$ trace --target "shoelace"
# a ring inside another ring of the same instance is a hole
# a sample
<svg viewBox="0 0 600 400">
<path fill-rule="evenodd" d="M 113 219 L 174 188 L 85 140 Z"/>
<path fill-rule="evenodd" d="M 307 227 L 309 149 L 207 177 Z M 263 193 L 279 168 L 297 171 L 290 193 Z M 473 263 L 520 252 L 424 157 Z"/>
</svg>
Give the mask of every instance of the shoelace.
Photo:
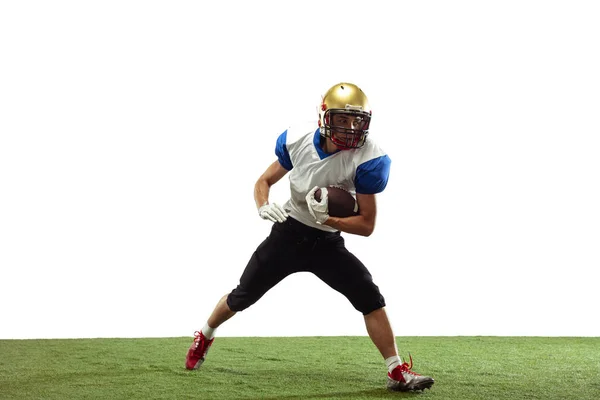
<svg viewBox="0 0 600 400">
<path fill-rule="evenodd" d="M 416 376 L 421 376 L 421 375 L 413 371 L 412 370 L 413 364 L 412 355 L 409 354 L 410 364 L 410 366 L 408 363 L 404 362 L 400 367 L 402 371 Z"/>
<path fill-rule="evenodd" d="M 202 339 L 203 336 L 200 331 L 195 331 L 194 333 L 195 339 L 194 337 L 194 341 L 196 344 L 196 351 L 199 347 L 200 349 L 200 345 L 203 340 Z"/>
</svg>

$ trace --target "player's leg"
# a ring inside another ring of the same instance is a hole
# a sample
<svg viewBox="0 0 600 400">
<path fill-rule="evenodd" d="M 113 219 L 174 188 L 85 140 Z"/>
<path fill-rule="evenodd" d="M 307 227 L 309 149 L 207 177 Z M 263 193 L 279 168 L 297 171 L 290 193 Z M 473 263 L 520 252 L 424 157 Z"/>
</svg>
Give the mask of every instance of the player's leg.
<svg viewBox="0 0 600 400">
<path fill-rule="evenodd" d="M 209 318 L 207 322 L 207 327 L 213 331 L 208 333 L 214 336 L 214 331 L 223 323 L 235 315 L 237 311 L 232 311 L 227 304 L 227 300 L 229 293 L 220 299 L 212 313 Z"/>
<path fill-rule="evenodd" d="M 315 255 L 315 266 L 311 271 L 331 287 L 345 296 L 357 310 L 363 314 L 368 334 L 384 359 L 388 368 L 388 389 L 396 391 L 423 390 L 432 386 L 435 381 L 430 377 L 417 374 L 411 370 L 413 364 L 402 363 L 398 353 L 394 334 L 385 309 L 385 301 L 378 288 L 375 284 L 370 273 L 361 261 L 346 249 L 342 238 L 334 237 L 324 241 Z"/>
<path fill-rule="evenodd" d="M 398 356 L 398 352 L 394 334 L 386 312 L 384 306 L 364 315 L 364 318 L 367 331 L 371 339 L 385 360 Z"/>
<path fill-rule="evenodd" d="M 346 249 L 342 237 L 334 238 L 322 242 L 323 246 L 317 253 L 319 261 L 311 271 L 332 288 L 346 297 L 356 309 L 363 314 L 368 334 L 385 360 L 398 354 L 395 338 L 385 310 L 385 300 L 381 294 L 378 287 L 374 282 L 371 274 L 361 261 Z"/>
<path fill-rule="evenodd" d="M 204 327 L 199 331 L 195 332 L 195 338 L 187 353 L 186 362 L 186 369 L 198 369 L 204 361 L 207 353 L 214 340 L 215 332 L 218 327 L 238 312 L 247 308 L 256 302 L 271 288 L 292 272 L 295 265 L 291 262 L 285 262 L 284 257 L 292 244 L 287 239 L 287 235 L 276 223 L 269 236 L 258 247 L 250 259 L 240 279 L 239 285 L 230 293 L 222 297 L 217 304 Z"/>
</svg>

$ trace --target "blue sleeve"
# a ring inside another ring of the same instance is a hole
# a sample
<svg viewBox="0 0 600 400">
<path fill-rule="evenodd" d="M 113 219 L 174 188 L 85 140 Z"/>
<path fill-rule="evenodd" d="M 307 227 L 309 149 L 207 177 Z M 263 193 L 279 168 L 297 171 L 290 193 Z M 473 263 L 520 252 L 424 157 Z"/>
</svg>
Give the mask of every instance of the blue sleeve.
<svg viewBox="0 0 600 400">
<path fill-rule="evenodd" d="M 278 158 L 280 164 L 287 170 L 292 170 L 293 166 L 291 161 L 289 153 L 286 146 L 287 134 L 287 129 L 279 136 L 276 143 L 275 152 Z"/>
<path fill-rule="evenodd" d="M 382 192 L 385 188 L 388 181 L 391 163 L 391 159 L 386 155 L 370 160 L 358 166 L 355 178 L 356 193 L 367 194 L 374 194 Z"/>
</svg>

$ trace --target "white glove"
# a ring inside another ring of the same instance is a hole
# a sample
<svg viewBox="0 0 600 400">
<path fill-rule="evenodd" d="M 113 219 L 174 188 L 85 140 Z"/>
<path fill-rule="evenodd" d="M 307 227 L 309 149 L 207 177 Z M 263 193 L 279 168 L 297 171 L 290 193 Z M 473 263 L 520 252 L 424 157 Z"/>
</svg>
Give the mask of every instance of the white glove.
<svg viewBox="0 0 600 400">
<path fill-rule="evenodd" d="M 316 200 L 314 196 L 319 187 L 316 186 L 308 192 L 306 196 L 306 200 L 308 207 L 308 211 L 318 224 L 322 224 L 329 218 L 328 211 L 328 192 L 327 188 L 321 188 L 321 198 L 320 202 Z"/>
<path fill-rule="evenodd" d="M 258 209 L 258 213 L 260 217 L 266 220 L 269 220 L 273 222 L 278 222 L 280 223 L 286 221 L 288 215 L 286 211 L 282 207 L 275 203 L 270 204 L 266 203 Z"/>
</svg>

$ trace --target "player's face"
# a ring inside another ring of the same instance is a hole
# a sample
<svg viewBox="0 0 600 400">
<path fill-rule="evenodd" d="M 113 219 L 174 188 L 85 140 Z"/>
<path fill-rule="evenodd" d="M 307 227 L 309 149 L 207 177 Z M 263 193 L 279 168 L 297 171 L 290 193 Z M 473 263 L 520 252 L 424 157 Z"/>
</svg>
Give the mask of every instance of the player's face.
<svg viewBox="0 0 600 400">
<path fill-rule="evenodd" d="M 332 116 L 331 133 L 334 138 L 334 143 L 338 144 L 337 148 L 342 148 L 353 147 L 351 146 L 343 146 L 342 143 L 351 144 L 358 140 L 360 133 L 365 127 L 368 124 L 365 118 L 359 115 L 345 114 L 335 114 Z"/>
</svg>

